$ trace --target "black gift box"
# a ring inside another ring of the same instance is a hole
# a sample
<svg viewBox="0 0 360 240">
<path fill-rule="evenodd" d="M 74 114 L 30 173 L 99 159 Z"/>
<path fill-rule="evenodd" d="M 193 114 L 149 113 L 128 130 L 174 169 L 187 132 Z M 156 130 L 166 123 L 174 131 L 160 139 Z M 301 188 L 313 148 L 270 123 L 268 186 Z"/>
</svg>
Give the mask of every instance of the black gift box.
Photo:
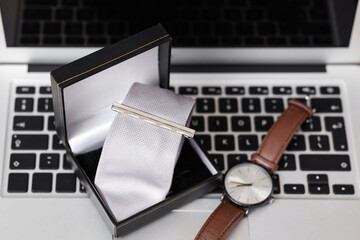
<svg viewBox="0 0 360 240">
<path fill-rule="evenodd" d="M 171 44 L 171 39 L 161 25 L 157 25 L 108 47 L 102 49 L 82 58 L 57 69 L 51 72 L 51 80 L 57 133 L 65 146 L 68 158 L 81 182 L 86 188 L 92 200 L 115 237 L 122 235 L 158 218 L 173 209 L 178 207 L 211 191 L 217 187 L 221 180 L 221 175 L 215 165 L 193 139 L 186 140 L 176 165 L 170 191 L 166 199 L 118 223 L 104 202 L 94 184 L 94 178 L 101 151 L 107 132 L 116 113 L 110 110 L 111 104 L 115 101 L 122 101 L 133 82 L 139 82 L 147 84 L 158 85 L 163 88 L 169 88 L 169 75 Z"/>
</svg>

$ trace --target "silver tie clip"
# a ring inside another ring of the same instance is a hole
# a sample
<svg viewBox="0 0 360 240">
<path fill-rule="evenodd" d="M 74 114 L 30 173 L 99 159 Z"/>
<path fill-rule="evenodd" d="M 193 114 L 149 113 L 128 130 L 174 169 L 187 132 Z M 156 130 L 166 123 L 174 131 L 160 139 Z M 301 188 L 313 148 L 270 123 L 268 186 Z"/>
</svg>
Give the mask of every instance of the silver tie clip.
<svg viewBox="0 0 360 240">
<path fill-rule="evenodd" d="M 121 113 L 138 118 L 145 121 L 163 128 L 179 133 L 183 135 L 187 138 L 193 138 L 195 133 L 195 130 L 167 120 L 133 108 L 116 102 L 114 102 L 111 108 L 115 111 Z"/>
</svg>

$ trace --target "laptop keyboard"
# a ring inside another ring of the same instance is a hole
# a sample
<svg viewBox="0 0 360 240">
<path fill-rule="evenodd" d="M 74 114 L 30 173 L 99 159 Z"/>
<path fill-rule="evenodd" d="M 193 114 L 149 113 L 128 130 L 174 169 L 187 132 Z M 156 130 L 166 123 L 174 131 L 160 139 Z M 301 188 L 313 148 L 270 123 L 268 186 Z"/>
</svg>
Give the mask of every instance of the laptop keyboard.
<svg viewBox="0 0 360 240">
<path fill-rule="evenodd" d="M 65 151 L 63 146 L 56 134 L 55 128 L 51 89 L 47 82 L 30 84 L 19 83 L 12 86 L 12 102 L 9 112 L 8 144 L 4 168 L 6 173 L 4 176 L 5 188 L 3 185 L 3 194 L 6 196 L 11 196 L 18 197 L 23 196 L 32 197 L 57 196 L 65 197 L 69 196 L 76 197 L 83 197 L 87 196 L 85 189 L 75 175 L 66 157 Z"/>
<path fill-rule="evenodd" d="M 310 85 L 297 86 L 281 83 L 269 85 L 257 85 L 245 82 L 240 86 L 230 83 L 226 86 L 219 86 L 215 84 L 205 85 L 200 81 L 191 84 L 179 85 L 175 79 L 173 89 L 177 92 L 192 97 L 197 101 L 190 126 L 198 131 L 194 138 L 203 148 L 209 151 L 211 157 L 223 172 L 239 163 L 248 161 L 275 120 L 287 106 L 287 99 L 296 99 L 305 102 L 305 96 L 310 94 L 312 107 L 316 109 L 316 115 L 304 123 L 291 141 L 279 164 L 279 169 L 273 177 L 275 188 L 275 195 L 280 198 L 354 198 L 359 196 L 354 187 L 358 180 L 354 171 L 357 167 L 352 158 L 351 147 L 348 138 L 348 126 L 346 110 L 346 102 L 343 85 L 328 85 L 320 81 Z M 4 184 L 1 189 L 4 196 L 15 197 L 69 196 L 76 197 L 88 196 L 71 168 L 60 140 L 57 136 L 55 130 L 51 94 L 51 88 L 42 82 L 32 84 L 21 82 L 13 83 L 8 126 L 8 142 L 4 164 Z"/>
<path fill-rule="evenodd" d="M 356 193 L 354 188 L 357 176 L 352 170 L 356 168 L 356 164 L 352 162 L 348 139 L 342 86 L 328 85 L 320 81 L 310 85 L 295 86 L 280 82 L 276 84 L 264 86 L 243 82 L 241 86 L 231 83 L 227 86 L 205 85 L 199 81 L 191 84 L 183 85 L 184 80 L 181 85 L 174 85 L 174 91 L 196 99 L 196 106 L 190 126 L 197 131 L 195 138 L 202 147 L 209 151 L 211 157 L 217 164 L 218 168 L 224 172 L 238 163 L 250 161 L 252 153 L 256 151 L 262 139 L 277 118 L 287 106 L 287 100 L 296 99 L 306 103 L 305 96 L 310 95 L 312 108 L 316 109 L 315 115 L 304 123 L 291 141 L 280 161 L 278 171 L 274 176 L 275 196 L 282 198 L 330 198 L 355 197 Z"/>
<path fill-rule="evenodd" d="M 208 0 L 162 2 L 158 4 L 153 2 L 140 4 L 113 0 L 100 1 L 86 0 L 22 0 L 22 4 L 19 10 L 20 17 L 16 45 L 39 46 L 102 46 L 116 42 L 141 30 L 161 22 L 173 38 L 174 47 L 214 47 L 218 46 L 227 47 L 235 46 L 240 47 L 259 46 L 264 47 L 295 46 L 331 46 L 339 44 L 334 37 L 328 2 L 324 0 L 283 0 L 279 1 L 257 0 L 224 0 L 220 1 Z"/>
</svg>

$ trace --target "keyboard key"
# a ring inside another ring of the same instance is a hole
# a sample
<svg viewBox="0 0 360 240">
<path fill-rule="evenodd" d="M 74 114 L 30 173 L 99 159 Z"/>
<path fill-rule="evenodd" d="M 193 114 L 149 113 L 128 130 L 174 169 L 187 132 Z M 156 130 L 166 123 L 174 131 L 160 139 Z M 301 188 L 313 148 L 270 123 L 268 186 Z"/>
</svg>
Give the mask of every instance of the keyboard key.
<svg viewBox="0 0 360 240">
<path fill-rule="evenodd" d="M 328 184 L 328 176 L 325 174 L 308 174 L 307 176 L 307 180 L 309 184 Z"/>
<path fill-rule="evenodd" d="M 228 169 L 229 169 L 236 165 L 241 163 L 246 162 L 248 161 L 247 156 L 246 154 L 229 154 L 228 157 Z"/>
<path fill-rule="evenodd" d="M 251 131 L 251 127 L 250 118 L 248 117 L 233 117 L 231 118 L 232 126 L 232 131 Z"/>
<path fill-rule="evenodd" d="M 58 169 L 59 167 L 59 154 L 41 154 L 40 157 L 40 169 Z"/>
<path fill-rule="evenodd" d="M 24 86 L 20 86 L 16 88 L 16 93 L 19 94 L 34 94 L 35 92 L 35 87 Z"/>
<path fill-rule="evenodd" d="M 282 86 L 280 87 L 273 87 L 273 94 L 278 95 L 288 95 L 292 94 L 292 91 L 291 87 Z"/>
<path fill-rule="evenodd" d="M 267 95 L 269 91 L 268 88 L 269 87 L 262 86 L 259 86 L 255 87 L 249 87 L 249 92 L 250 94 L 263 95 Z"/>
<path fill-rule="evenodd" d="M 200 116 L 192 116 L 190 124 L 190 128 L 194 129 L 199 132 L 199 131 L 203 131 L 205 130 L 204 123 L 204 117 Z"/>
<path fill-rule="evenodd" d="M 287 148 L 285 148 L 289 151 L 302 151 L 306 150 L 305 143 L 305 137 L 302 135 L 294 135 Z"/>
<path fill-rule="evenodd" d="M 50 173 L 35 173 L 33 174 L 32 187 L 32 192 L 37 193 L 42 193 L 51 192 L 52 190 L 52 174 Z"/>
<path fill-rule="evenodd" d="M 55 5 L 57 4 L 57 0 L 26 0 L 25 3 L 25 5 L 48 5 L 52 6 L 50 5 Z"/>
<path fill-rule="evenodd" d="M 53 105 L 52 98 L 39 98 L 38 101 L 38 112 L 53 112 Z"/>
<path fill-rule="evenodd" d="M 34 154 L 11 154 L 10 159 L 10 169 L 35 169 L 35 165 L 36 155 Z"/>
<path fill-rule="evenodd" d="M 209 117 L 208 119 L 209 127 L 209 131 L 213 131 L 217 132 L 222 131 L 227 131 L 228 129 L 227 122 L 227 118 L 225 117 Z"/>
<path fill-rule="evenodd" d="M 63 157 L 63 169 L 67 170 L 71 170 L 72 168 L 72 166 L 69 160 L 70 159 L 68 159 L 66 154 L 64 154 Z"/>
<path fill-rule="evenodd" d="M 279 175 L 278 174 L 274 174 L 270 177 L 272 177 L 273 185 L 273 194 L 280 194 L 281 192 L 280 188 L 280 184 Z"/>
<path fill-rule="evenodd" d="M 197 98 L 196 101 L 196 111 L 199 113 L 214 113 L 215 111 L 215 104 L 214 99 L 210 98 Z"/>
<path fill-rule="evenodd" d="M 196 135 L 196 133 L 194 138 L 198 144 L 204 148 L 204 149 L 209 151 L 210 149 L 211 151 L 211 140 L 210 135 Z"/>
<path fill-rule="evenodd" d="M 43 130 L 44 121 L 44 117 L 42 116 L 15 116 L 14 119 L 13 126 L 13 130 L 35 130 L 33 131 L 39 130 Z"/>
<path fill-rule="evenodd" d="M 287 100 L 296 100 L 306 105 L 307 105 L 307 101 L 305 97 L 303 98 L 290 98 Z"/>
<path fill-rule="evenodd" d="M 254 27 L 252 23 L 239 23 L 235 25 L 237 33 L 240 35 L 248 34 L 250 35 L 254 34 Z M 262 43 L 260 39 L 260 44 Z M 256 41 L 257 43 L 259 42 L 257 41 Z"/>
<path fill-rule="evenodd" d="M 257 150 L 258 146 L 258 139 L 256 135 L 239 135 L 238 137 L 239 145 L 239 149 L 242 150 Z"/>
<path fill-rule="evenodd" d="M 23 34 L 39 34 L 40 30 L 40 24 L 35 22 L 27 22 L 22 24 L 22 30 L 21 30 Z"/>
<path fill-rule="evenodd" d="M 35 36 L 31 36 L 33 37 L 21 37 L 20 39 L 20 43 L 26 45 L 35 45 L 39 44 L 40 40 L 39 37 Z"/>
<path fill-rule="evenodd" d="M 325 117 L 325 120 L 326 130 L 332 132 L 332 136 L 333 140 L 334 148 L 337 151 L 347 151 L 348 149 L 346 134 L 344 120 L 342 117 Z"/>
<path fill-rule="evenodd" d="M 273 113 L 280 113 L 284 111 L 284 104 L 282 99 L 280 98 L 266 98 L 265 101 L 265 108 L 266 112 Z"/>
<path fill-rule="evenodd" d="M 54 36 L 49 37 L 45 36 L 43 38 L 43 42 L 44 44 L 48 44 L 51 45 L 49 44 L 57 45 L 62 43 L 62 39 L 59 35 L 58 37 Z"/>
<path fill-rule="evenodd" d="M 8 186 L 7 191 L 10 193 L 24 193 L 28 191 L 28 182 L 29 174 L 25 173 L 12 173 L 10 174 L 9 175 L 8 182 Z"/>
<path fill-rule="evenodd" d="M 273 125 L 274 121 L 273 117 L 263 116 L 259 116 L 261 117 L 256 117 L 254 118 L 255 122 L 255 130 L 258 131 L 268 131 L 272 125 Z"/>
<path fill-rule="evenodd" d="M 219 87 L 203 87 L 202 90 L 202 94 L 205 95 L 220 95 L 221 93 L 221 88 Z"/>
<path fill-rule="evenodd" d="M 302 131 L 306 132 L 313 131 L 321 131 L 321 128 L 320 117 L 316 117 L 312 116 L 314 117 L 309 118 L 303 123 L 301 127 Z"/>
<path fill-rule="evenodd" d="M 92 9 L 78 9 L 77 11 L 77 15 L 76 15 L 78 20 L 91 20 L 93 17 L 95 13 Z M 108 32 L 111 33 L 116 33 L 114 32 Z"/>
<path fill-rule="evenodd" d="M 83 45 L 85 42 L 84 38 L 80 37 L 66 37 L 65 42 L 66 44 L 73 45 Z"/>
<path fill-rule="evenodd" d="M 54 131 L 55 129 L 55 120 L 54 116 L 49 116 L 48 119 L 48 130 L 50 131 Z"/>
<path fill-rule="evenodd" d="M 241 95 L 245 94 L 245 90 L 244 87 L 237 87 L 233 86 L 235 87 L 226 87 L 226 94 L 231 95 Z"/>
<path fill-rule="evenodd" d="M 88 40 L 88 44 L 91 45 L 99 45 L 97 46 L 105 45 L 107 40 L 105 39 L 107 38 L 101 37 L 89 37 Z"/>
<path fill-rule="evenodd" d="M 300 155 L 300 166 L 301 170 L 308 171 L 350 171 L 351 169 L 349 157 L 348 155 L 338 155 L 333 154 L 329 155 Z"/>
<path fill-rule="evenodd" d="M 221 154 L 212 154 L 208 156 L 210 156 L 210 157 L 215 163 L 219 170 L 223 171 L 224 169 L 224 156 Z"/>
<path fill-rule="evenodd" d="M 32 98 L 16 98 L 15 103 L 15 112 L 32 112 L 33 110 L 34 99 Z"/>
<path fill-rule="evenodd" d="M 79 23 L 67 23 L 65 26 L 65 33 L 68 34 L 80 34 L 78 35 L 82 34 L 83 30 L 82 25 Z"/>
<path fill-rule="evenodd" d="M 324 135 L 310 135 L 309 138 L 310 145 L 310 149 L 314 151 L 329 151 L 330 149 L 328 136 Z"/>
<path fill-rule="evenodd" d="M 12 135 L 12 149 L 15 150 L 23 149 L 28 150 L 37 150 L 48 149 L 48 143 L 49 139 L 48 135 L 25 135 L 16 134 Z"/>
<path fill-rule="evenodd" d="M 341 99 L 337 98 L 312 98 L 311 100 L 311 104 L 312 108 L 316 109 L 316 113 L 338 113 L 342 112 L 342 108 Z"/>
<path fill-rule="evenodd" d="M 103 34 L 104 32 L 104 25 L 102 23 L 98 23 L 98 22 L 96 23 L 87 23 L 86 28 L 86 33 L 90 35 L 96 35 Z"/>
<path fill-rule="evenodd" d="M 61 193 L 72 193 L 76 191 L 76 178 L 75 174 L 69 173 L 58 173 L 56 179 L 56 192 Z"/>
<path fill-rule="evenodd" d="M 310 184 L 308 185 L 309 189 L 309 193 L 312 194 L 329 194 L 329 188 L 328 184 Z"/>
<path fill-rule="evenodd" d="M 298 46 L 308 46 L 310 43 L 310 41 L 308 37 L 291 37 L 290 40 L 291 45 Z"/>
<path fill-rule="evenodd" d="M 339 195 L 337 194 L 349 195 L 353 195 L 354 193 L 354 187 L 353 185 L 345 184 L 336 184 L 334 185 L 333 186 L 333 190 L 334 194 L 335 194 Z"/>
<path fill-rule="evenodd" d="M 268 37 L 267 40 L 268 45 L 270 46 L 274 46 L 274 47 L 278 46 L 282 46 L 287 45 L 287 41 L 286 38 L 282 37 Z"/>
<path fill-rule="evenodd" d="M 59 35 L 63 32 L 61 32 L 62 27 L 61 29 L 61 23 L 44 23 L 43 28 L 43 33 L 51 35 L 54 34 Z"/>
<path fill-rule="evenodd" d="M 197 95 L 198 93 L 198 88 L 196 87 L 181 87 L 179 88 L 179 92 L 180 94 L 191 95 Z"/>
<path fill-rule="evenodd" d="M 41 87 L 40 88 L 40 94 L 51 94 L 52 92 L 51 87 L 49 86 L 43 86 Z"/>
<path fill-rule="evenodd" d="M 232 135 L 216 135 L 215 138 L 215 149 L 219 151 L 230 151 L 235 150 L 234 136 Z"/>
<path fill-rule="evenodd" d="M 338 87 L 332 86 L 328 86 L 326 87 L 320 87 L 320 93 L 326 95 L 333 95 L 340 94 L 340 88 Z"/>
<path fill-rule="evenodd" d="M 51 8 L 37 8 L 39 9 L 33 8 L 29 8 L 24 10 L 23 15 L 24 19 L 41 20 L 50 20 L 52 16 L 52 13 Z"/>
<path fill-rule="evenodd" d="M 62 4 L 65 6 L 75 6 L 79 5 L 79 0 L 62 0 Z M 92 1 L 85 1 L 90 4 L 95 2 Z M 85 3 L 84 4 L 85 6 Z"/>
<path fill-rule="evenodd" d="M 261 112 L 260 99 L 256 98 L 242 98 L 242 111 L 245 113 L 257 113 Z"/>
<path fill-rule="evenodd" d="M 306 95 L 312 95 L 316 94 L 316 90 L 315 87 L 309 86 L 300 86 L 302 87 L 297 87 L 296 90 L 297 94 Z"/>
<path fill-rule="evenodd" d="M 304 185 L 300 184 L 285 184 L 284 187 L 284 192 L 287 194 L 304 194 L 305 192 L 305 190 Z"/>
<path fill-rule="evenodd" d="M 238 106 L 237 99 L 235 98 L 220 98 L 219 101 L 219 111 L 222 113 L 237 113 L 238 111 Z"/>
<path fill-rule="evenodd" d="M 69 8 L 67 9 L 56 9 L 55 14 L 55 19 L 58 20 L 72 20 L 73 16 L 73 10 Z"/>
<path fill-rule="evenodd" d="M 65 149 L 63 144 L 61 140 L 59 139 L 57 135 L 53 135 L 53 139 L 51 140 L 53 140 L 52 147 L 54 150 L 60 150 Z"/>
<path fill-rule="evenodd" d="M 280 171 L 294 171 L 296 170 L 295 157 L 294 155 L 286 154 L 284 154 L 281 158 L 279 163 L 278 166 L 279 166 L 278 169 Z"/>
</svg>

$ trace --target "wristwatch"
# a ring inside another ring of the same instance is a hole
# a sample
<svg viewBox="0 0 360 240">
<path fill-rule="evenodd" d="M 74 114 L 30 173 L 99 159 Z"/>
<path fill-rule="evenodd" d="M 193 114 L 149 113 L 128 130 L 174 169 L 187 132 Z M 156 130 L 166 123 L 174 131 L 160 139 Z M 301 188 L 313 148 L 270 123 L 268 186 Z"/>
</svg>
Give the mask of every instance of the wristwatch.
<svg viewBox="0 0 360 240">
<path fill-rule="evenodd" d="M 224 239 L 226 235 L 230 230 L 243 216 L 248 214 L 249 209 L 272 202 L 273 183 L 271 175 L 277 170 L 279 162 L 283 153 L 297 130 L 306 119 L 312 116 L 313 112 L 311 108 L 300 102 L 295 100 L 288 100 L 288 107 L 271 127 L 258 149 L 252 156 L 251 162 L 241 163 L 233 167 L 227 171 L 223 179 L 223 183 L 224 193 L 222 202 L 214 211 L 207 220 L 197 235 L 195 240 L 213 240 Z"/>
</svg>

